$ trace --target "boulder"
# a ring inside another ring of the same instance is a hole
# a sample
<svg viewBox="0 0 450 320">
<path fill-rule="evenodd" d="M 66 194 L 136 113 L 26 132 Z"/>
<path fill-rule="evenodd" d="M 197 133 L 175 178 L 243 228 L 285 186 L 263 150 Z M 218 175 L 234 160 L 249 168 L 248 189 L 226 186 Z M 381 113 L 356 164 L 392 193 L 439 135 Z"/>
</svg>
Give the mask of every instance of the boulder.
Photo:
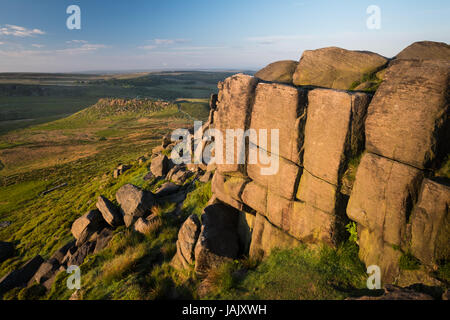
<svg viewBox="0 0 450 320">
<path fill-rule="evenodd" d="M 310 85 L 328 88 L 347 90 L 352 86 L 352 84 L 361 80 L 363 76 L 374 72 L 386 65 L 389 60 L 375 53 L 364 51 L 352 51 L 334 47 L 329 47 L 315 50 L 308 50 L 304 52 L 293 76 L 293 83 L 296 85 Z"/>
<path fill-rule="evenodd" d="M 14 255 L 14 247 L 13 243 L 5 242 L 0 242 L 0 263 L 8 259 Z"/>
<path fill-rule="evenodd" d="M 298 61 L 286 60 L 278 61 L 270 64 L 258 71 L 254 76 L 258 78 L 265 81 L 285 83 L 291 84 L 293 80 L 293 75 L 298 65 Z"/>
<path fill-rule="evenodd" d="M 155 194 L 156 197 L 165 197 L 169 195 L 173 194 L 179 191 L 181 187 L 171 182 L 166 182 L 159 188 Z"/>
<path fill-rule="evenodd" d="M 272 224 L 263 216 L 259 214 L 256 214 L 253 227 L 252 238 L 250 246 L 249 255 L 253 259 L 260 260 L 269 255 L 271 251 L 277 248 L 281 249 L 292 248 L 300 245 L 300 242 Z"/>
<path fill-rule="evenodd" d="M 368 109 L 366 124 L 366 149 L 371 152 L 421 169 L 433 167 L 433 163 L 437 155 L 445 153 L 441 148 L 448 148 L 448 144 L 444 143 L 450 138 L 448 120 L 448 96 L 450 73 L 450 61 L 434 60 L 399 60 L 393 62 L 386 73 L 385 80 L 378 89 Z"/>
<path fill-rule="evenodd" d="M 450 203 L 450 187 L 428 179 L 424 179 L 418 201 L 411 215 L 411 253 L 424 264 L 430 266 L 440 261 L 450 260 L 450 250 L 449 246 L 450 232 L 450 217 L 449 213 Z"/>
<path fill-rule="evenodd" d="M 248 75 L 238 74 L 224 80 L 218 84 L 219 91 L 218 98 L 217 109 L 214 113 L 214 127 L 221 132 L 225 140 L 227 129 L 236 129 L 247 130 L 250 120 L 251 105 L 258 80 Z M 243 172 L 244 165 L 238 163 L 237 144 L 235 140 L 234 157 L 229 165 L 226 162 L 226 142 L 223 149 L 224 160 L 222 164 L 217 164 L 218 170 L 222 172 Z"/>
<path fill-rule="evenodd" d="M 170 169 L 171 161 L 164 155 L 160 155 L 158 156 L 152 160 L 151 165 L 151 171 L 155 177 L 162 177 L 166 175 Z"/>
<path fill-rule="evenodd" d="M 51 256 L 49 260 L 55 260 L 61 265 L 68 251 L 76 245 L 76 241 L 71 241 L 59 249 Z"/>
<path fill-rule="evenodd" d="M 142 217 L 146 215 L 154 204 L 155 200 L 153 194 L 150 192 L 142 190 L 135 186 L 130 184 L 126 184 L 117 191 L 116 196 L 117 202 L 120 204 L 122 212 L 124 216 L 124 221 L 126 226 L 129 227 L 140 217 Z"/>
<path fill-rule="evenodd" d="M 250 129 L 255 129 L 260 141 L 249 140 L 252 144 L 256 145 L 265 150 L 280 156 L 297 164 L 300 164 L 300 155 L 303 144 L 303 132 L 307 101 L 306 91 L 288 85 L 280 84 L 259 83 L 256 88 L 255 99 L 251 116 Z M 272 130 L 278 130 L 278 139 L 277 150 L 272 150 Z M 261 144 L 261 129 L 267 130 L 267 135 L 266 146 Z M 274 109 L 282 107 L 282 112 Z"/>
<path fill-rule="evenodd" d="M 196 215 L 191 215 L 183 224 L 179 231 L 178 235 L 178 239 L 176 243 L 177 251 L 175 258 L 174 256 L 173 264 L 182 268 L 188 268 L 189 266 L 194 264 L 195 252 L 194 252 L 197 241 L 200 233 L 201 227 L 201 223 Z"/>
<path fill-rule="evenodd" d="M 242 193 L 241 198 L 244 203 L 256 211 L 261 213 L 265 213 L 267 209 L 267 188 L 264 187 L 253 181 L 246 184 Z"/>
<path fill-rule="evenodd" d="M 36 283 L 40 284 L 44 284 L 46 282 L 50 279 L 54 277 L 56 273 L 59 269 L 61 265 L 60 264 L 56 259 L 49 259 L 49 260 L 41 264 L 41 265 L 28 284 L 30 286 Z"/>
<path fill-rule="evenodd" d="M 93 253 L 95 249 L 96 245 L 96 242 L 89 241 L 84 243 L 79 247 L 78 247 L 74 253 L 73 252 L 69 250 L 63 262 L 69 267 L 70 266 L 81 266 L 88 255 Z"/>
<path fill-rule="evenodd" d="M 425 41 L 417 42 L 412 44 L 400 52 L 396 57 L 396 59 L 409 59 L 432 60 L 441 60 L 450 61 L 450 45 L 441 42 Z"/>
<path fill-rule="evenodd" d="M 98 231 L 99 231 L 105 227 L 106 223 L 100 211 L 98 210 L 91 210 L 86 214 L 76 220 L 72 225 L 71 231 L 73 235 L 77 241 L 77 245 L 81 244 L 87 240 L 91 235 Z"/>
<path fill-rule="evenodd" d="M 306 170 L 314 176 L 336 186 L 337 186 L 347 158 L 351 155 L 356 155 L 364 146 L 364 123 L 367 109 L 370 99 L 368 95 L 363 93 L 353 93 L 353 94 L 326 89 L 316 89 L 309 92 L 308 97 L 308 105 L 304 145 L 304 166 Z"/>
<path fill-rule="evenodd" d="M 240 252 L 239 241 L 237 230 L 239 212 L 235 209 L 223 203 L 218 203 L 206 207 L 202 216 L 202 225 L 200 235 L 195 247 L 195 272 L 201 276 L 206 275 L 209 270 L 213 268 L 217 268 L 222 264 L 237 258 Z"/>
<path fill-rule="evenodd" d="M 337 203 L 337 189 L 336 185 L 330 183 L 322 179 L 320 179 L 312 175 L 307 171 L 304 170 L 300 181 L 299 188 L 297 194 L 297 198 L 302 201 L 325 212 L 332 213 L 332 215 L 335 211 Z"/>
<path fill-rule="evenodd" d="M 101 213 L 104 219 L 109 225 L 113 227 L 117 227 L 124 224 L 123 219 L 122 213 L 121 213 L 119 208 L 114 205 L 113 203 L 106 198 L 102 196 L 99 196 L 96 206 Z"/>
<path fill-rule="evenodd" d="M 0 279 L 0 296 L 12 289 L 19 287 L 25 287 L 44 261 L 41 256 L 38 255 L 26 263 L 20 268 L 9 273 Z"/>
<path fill-rule="evenodd" d="M 95 254 L 101 251 L 105 248 L 106 248 L 113 236 L 113 232 L 108 228 L 104 228 L 99 234 L 96 240 L 96 246 L 95 244 L 94 254 Z"/>
<path fill-rule="evenodd" d="M 160 226 L 162 222 L 160 217 L 156 215 L 153 215 L 146 218 L 140 217 L 135 223 L 133 227 L 134 231 L 138 232 L 145 235 L 150 233 L 152 232 L 156 232 L 157 230 Z"/>
<path fill-rule="evenodd" d="M 191 177 L 193 173 L 192 174 L 192 171 L 185 170 L 184 168 L 177 171 L 177 172 L 172 175 L 170 180 L 176 184 L 177 185 L 183 185 L 189 177 Z"/>
</svg>

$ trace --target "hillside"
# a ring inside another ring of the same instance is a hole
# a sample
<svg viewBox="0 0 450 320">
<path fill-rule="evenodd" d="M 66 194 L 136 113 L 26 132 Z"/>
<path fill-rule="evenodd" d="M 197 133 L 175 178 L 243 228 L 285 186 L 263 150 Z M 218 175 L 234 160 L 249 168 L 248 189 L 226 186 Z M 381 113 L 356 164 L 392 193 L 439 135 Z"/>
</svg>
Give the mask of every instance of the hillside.
<svg viewBox="0 0 450 320">
<path fill-rule="evenodd" d="M 421 41 L 410 46 L 392 60 L 367 51 L 352 51 L 334 47 L 306 51 L 298 63 L 287 61 L 272 64 L 254 75 L 236 74 L 218 82 L 218 94 L 213 94 L 209 101 L 184 98 L 168 102 L 146 99 L 103 99 L 93 106 L 64 119 L 4 135 L 0 157 L 3 163 L 0 214 L 2 225 L 0 236 L 6 253 L 0 268 L 0 292 L 4 299 L 59 299 L 84 300 L 107 299 L 361 299 L 442 300 L 449 296 L 450 186 L 449 157 L 450 125 L 449 121 L 450 45 Z M 170 140 L 170 133 L 179 128 L 192 129 L 192 119 L 204 120 L 202 130 L 215 129 L 215 139 L 199 142 L 219 162 L 194 162 L 189 143 L 197 142 L 192 135 L 176 141 Z M 224 163 L 219 156 L 232 154 L 219 137 L 230 130 L 253 130 L 255 135 L 241 138 L 245 162 L 238 161 L 238 153 Z M 76 290 L 67 288 L 69 266 L 80 266 L 82 286 Z M 181 150 L 186 163 L 178 163 L 174 151 Z M 380 277 L 370 285 L 369 276 Z"/>
</svg>

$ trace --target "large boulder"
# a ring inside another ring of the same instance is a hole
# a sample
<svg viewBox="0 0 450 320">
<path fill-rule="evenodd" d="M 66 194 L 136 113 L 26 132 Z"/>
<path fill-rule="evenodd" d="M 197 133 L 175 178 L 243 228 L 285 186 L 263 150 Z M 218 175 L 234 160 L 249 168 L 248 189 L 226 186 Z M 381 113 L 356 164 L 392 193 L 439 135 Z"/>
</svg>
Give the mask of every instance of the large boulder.
<svg viewBox="0 0 450 320">
<path fill-rule="evenodd" d="M 13 243 L 7 242 L 0 242 L 0 263 L 1 263 L 6 260 L 13 256 L 14 252 L 14 247 Z"/>
<path fill-rule="evenodd" d="M 237 232 L 239 212 L 235 209 L 222 203 L 218 203 L 206 207 L 202 216 L 202 223 L 201 232 L 195 248 L 195 271 L 201 276 L 206 275 L 209 270 L 218 267 L 222 264 L 237 258 L 240 252 L 239 237 Z"/>
<path fill-rule="evenodd" d="M 389 60 L 375 53 L 364 51 L 351 51 L 335 47 L 329 47 L 315 50 L 308 50 L 304 52 L 293 76 L 293 83 L 296 85 L 310 85 L 336 89 L 348 90 L 354 83 L 360 81 L 366 75 L 376 71 L 384 66 Z"/>
<path fill-rule="evenodd" d="M 233 177 L 223 175 L 217 170 L 213 177 L 211 187 L 212 191 L 218 199 L 239 210 L 243 210 L 243 204 L 241 198 L 241 194 L 245 185 L 247 181 L 245 178 L 237 176 Z"/>
<path fill-rule="evenodd" d="M 267 81 L 285 83 L 291 84 L 293 79 L 293 75 L 297 67 L 298 63 L 297 61 L 287 60 L 279 61 L 270 64 L 265 67 L 257 72 L 254 76 L 262 80 Z"/>
<path fill-rule="evenodd" d="M 425 179 L 423 183 L 418 201 L 411 215 L 411 253 L 424 264 L 430 266 L 437 262 L 450 259 L 450 249 L 449 245 L 450 233 L 450 217 L 449 213 L 450 203 L 450 187 L 428 179 Z"/>
<path fill-rule="evenodd" d="M 155 177 L 162 177 L 166 175 L 170 169 L 171 162 L 166 155 L 159 155 L 151 161 L 151 171 Z"/>
<path fill-rule="evenodd" d="M 214 127 L 221 132 L 225 140 L 227 129 L 239 129 L 244 131 L 248 129 L 250 118 L 251 105 L 258 79 L 247 75 L 237 74 L 224 80 L 218 84 L 219 91 L 218 98 L 217 109 L 214 113 Z M 217 165 L 218 170 L 222 172 L 243 172 L 244 165 L 238 163 L 238 152 L 237 143 L 235 140 L 234 157 L 230 163 L 226 163 L 226 143 L 224 143 L 223 150 L 223 163 Z"/>
<path fill-rule="evenodd" d="M 109 225 L 113 227 L 117 227 L 121 225 L 123 225 L 123 216 L 119 208 L 114 205 L 111 201 L 106 198 L 102 196 L 99 196 L 96 206 L 101 213 L 104 219 Z"/>
<path fill-rule="evenodd" d="M 117 191 L 116 196 L 116 201 L 120 204 L 122 212 L 124 216 L 124 221 L 126 226 L 129 227 L 140 217 L 142 217 L 148 214 L 150 209 L 154 205 L 155 201 L 153 194 L 150 192 L 142 190 L 135 186 L 131 184 L 127 184 L 122 187 Z"/>
<path fill-rule="evenodd" d="M 36 283 L 41 284 L 45 284 L 48 286 L 52 283 L 51 279 L 55 276 L 61 265 L 60 264 L 57 260 L 53 258 L 41 264 L 41 265 L 28 284 L 28 285 L 32 285 Z"/>
<path fill-rule="evenodd" d="M 25 287 L 44 261 L 41 256 L 38 255 L 26 263 L 20 268 L 9 273 L 3 277 L 0 281 L 0 296 L 12 289 L 19 287 Z"/>
<path fill-rule="evenodd" d="M 189 268 L 189 266 L 194 264 L 195 252 L 194 252 L 196 244 L 200 234 L 201 228 L 201 223 L 196 215 L 191 215 L 183 224 L 179 231 L 178 235 L 178 239 L 176 243 L 177 251 L 176 255 L 173 260 L 173 265 L 177 267 L 184 268 Z"/>
<path fill-rule="evenodd" d="M 396 57 L 396 59 L 409 59 L 432 60 L 441 60 L 450 61 L 450 47 L 447 43 L 428 41 L 422 41 L 420 42 L 416 42 L 412 44 L 400 52 Z"/>
<path fill-rule="evenodd" d="M 393 62 L 386 73 L 385 80 L 378 89 L 368 109 L 366 124 L 366 147 L 368 151 L 421 169 L 432 167 L 436 156 L 445 153 L 444 148 L 449 148 L 446 142 L 450 138 L 448 120 L 449 109 L 448 97 L 450 73 L 450 61 L 436 60 L 399 60 Z"/>
<path fill-rule="evenodd" d="M 106 223 L 100 211 L 98 210 L 92 210 L 87 213 L 81 217 L 76 220 L 72 225 L 71 231 L 73 235 L 77 241 L 77 245 L 84 243 L 91 235 L 98 231 L 102 230 L 106 225 Z"/>
</svg>

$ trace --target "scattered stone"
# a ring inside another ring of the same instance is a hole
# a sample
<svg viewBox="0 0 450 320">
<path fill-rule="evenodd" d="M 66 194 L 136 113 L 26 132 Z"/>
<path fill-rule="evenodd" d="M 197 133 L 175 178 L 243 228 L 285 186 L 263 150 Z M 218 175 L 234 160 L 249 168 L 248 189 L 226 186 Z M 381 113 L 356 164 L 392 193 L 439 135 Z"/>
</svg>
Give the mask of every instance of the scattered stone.
<svg viewBox="0 0 450 320">
<path fill-rule="evenodd" d="M 114 170 L 113 174 L 114 178 L 118 178 L 121 175 L 126 171 L 130 169 L 132 167 L 129 165 L 120 165 Z"/>
<path fill-rule="evenodd" d="M 156 197 L 165 197 L 169 195 L 173 194 L 179 191 L 181 187 L 171 182 L 166 182 L 161 186 L 155 194 Z"/>
<path fill-rule="evenodd" d="M 79 218 L 74 222 L 72 226 L 71 231 L 73 235 L 77 241 L 77 245 L 84 243 L 91 235 L 98 231 L 99 231 L 105 227 L 106 223 L 102 216 L 101 212 L 98 210 L 91 210 L 86 214 Z"/>
<path fill-rule="evenodd" d="M 137 218 L 145 216 L 148 212 L 150 208 L 154 205 L 155 201 L 153 194 L 150 192 L 142 190 L 135 186 L 130 184 L 126 184 L 117 191 L 116 196 L 117 201 L 120 205 L 124 216 L 124 221 L 126 226 L 129 227 L 137 220 Z"/>
<path fill-rule="evenodd" d="M 152 215 L 147 218 L 144 218 L 140 217 L 135 223 L 133 227 L 135 231 L 145 235 L 156 231 L 160 227 L 162 222 L 160 217 L 156 215 Z"/>
<path fill-rule="evenodd" d="M 123 220 L 123 216 L 119 208 L 115 206 L 112 202 L 103 196 L 99 196 L 96 206 L 101 213 L 104 219 L 109 225 L 113 227 L 117 227 L 124 224 Z"/>
<path fill-rule="evenodd" d="M 171 161 L 164 155 L 160 155 L 158 156 L 152 160 L 151 165 L 151 171 L 155 177 L 162 177 L 166 175 L 170 169 L 170 167 Z"/>
<path fill-rule="evenodd" d="M 113 232 L 108 228 L 106 228 L 102 230 L 98 236 L 96 241 L 96 245 L 93 253 L 95 254 L 101 251 L 105 248 L 106 248 L 113 236 Z"/>
</svg>

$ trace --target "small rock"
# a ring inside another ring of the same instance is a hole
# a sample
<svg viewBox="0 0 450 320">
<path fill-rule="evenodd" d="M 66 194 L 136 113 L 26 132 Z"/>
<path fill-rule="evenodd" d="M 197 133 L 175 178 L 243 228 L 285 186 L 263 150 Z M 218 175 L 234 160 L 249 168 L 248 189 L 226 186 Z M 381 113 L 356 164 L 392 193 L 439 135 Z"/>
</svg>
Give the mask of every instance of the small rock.
<svg viewBox="0 0 450 320">
<path fill-rule="evenodd" d="M 157 177 L 161 177 L 166 175 L 170 169 L 170 160 L 165 155 L 161 155 L 152 160 L 151 165 L 151 172 Z"/>
<path fill-rule="evenodd" d="M 180 188 L 179 186 L 171 182 L 166 182 L 159 188 L 155 195 L 155 196 L 160 197 L 164 197 L 177 192 Z"/>
<path fill-rule="evenodd" d="M 79 218 L 73 223 L 71 231 L 73 235 L 77 241 L 77 245 L 84 243 L 91 235 L 100 230 L 106 225 L 105 221 L 102 216 L 101 212 L 98 210 L 92 210 L 83 216 Z"/>
<path fill-rule="evenodd" d="M 123 213 L 123 218 L 126 226 L 129 227 L 140 217 L 144 216 L 153 205 L 154 205 L 155 201 L 153 194 L 151 192 L 145 191 L 131 184 L 127 184 L 122 187 L 117 191 L 116 196 L 117 202 L 121 205 L 121 209 Z"/>
<path fill-rule="evenodd" d="M 117 227 L 124 224 L 123 219 L 123 215 L 121 214 L 120 209 L 113 204 L 113 203 L 106 198 L 102 196 L 99 196 L 96 206 L 101 213 L 104 219 L 109 225 L 113 227 Z"/>
<path fill-rule="evenodd" d="M 38 255 L 26 263 L 19 269 L 13 271 L 4 276 L 0 281 L 0 296 L 12 289 L 19 287 L 25 287 L 44 261 L 41 256 Z"/>
</svg>

